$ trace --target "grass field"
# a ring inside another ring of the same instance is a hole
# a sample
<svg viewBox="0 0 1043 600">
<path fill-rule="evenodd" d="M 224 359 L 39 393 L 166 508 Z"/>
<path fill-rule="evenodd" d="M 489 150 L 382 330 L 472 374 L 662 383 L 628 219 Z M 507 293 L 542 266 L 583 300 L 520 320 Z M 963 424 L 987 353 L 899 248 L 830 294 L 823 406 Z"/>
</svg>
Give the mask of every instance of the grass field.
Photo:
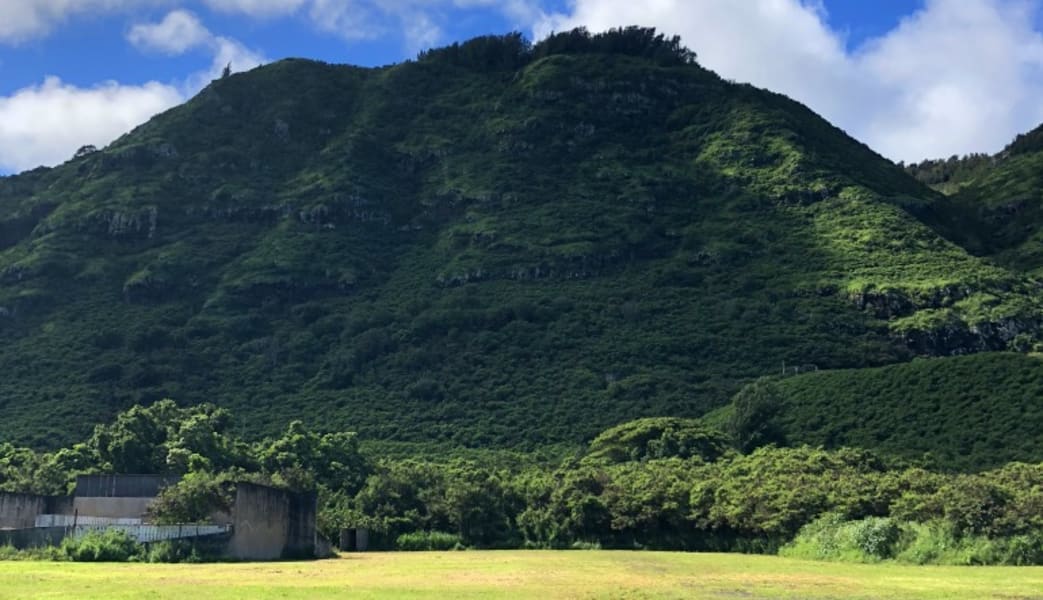
<svg viewBox="0 0 1043 600">
<path fill-rule="evenodd" d="M 173 565 L 0 562 L 0 598 L 269 598 L 408 598 L 417 597 L 494 598 L 848 598 L 1043 599 L 1043 568 L 989 567 L 914 567 L 889 564 L 853 565 L 799 561 L 768 556 L 604 551 L 478 551 L 441 553 L 378 553 L 345 555 L 338 559 L 310 562 Z"/>
</svg>

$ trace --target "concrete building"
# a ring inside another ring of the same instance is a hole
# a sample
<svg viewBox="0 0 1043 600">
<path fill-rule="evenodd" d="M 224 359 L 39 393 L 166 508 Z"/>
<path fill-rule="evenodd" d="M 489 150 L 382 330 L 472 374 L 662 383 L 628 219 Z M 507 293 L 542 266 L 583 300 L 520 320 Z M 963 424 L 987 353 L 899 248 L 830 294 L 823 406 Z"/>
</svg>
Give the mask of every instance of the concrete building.
<svg viewBox="0 0 1043 600">
<path fill-rule="evenodd" d="M 123 530 L 142 543 L 179 539 L 206 539 L 222 546 L 226 557 L 245 560 L 266 560 L 313 557 L 321 553 L 316 528 L 317 498 L 315 493 L 294 493 L 266 486 L 248 483 L 237 483 L 235 500 L 230 513 L 216 513 L 204 524 L 156 525 L 149 522 L 148 507 L 163 488 L 177 482 L 179 478 L 150 475 L 85 475 L 78 477 L 74 495 L 53 497 L 24 494 L 0 493 L 0 545 L 9 544 L 19 548 L 55 545 L 68 536 L 78 536 L 93 530 L 114 528 Z"/>
</svg>

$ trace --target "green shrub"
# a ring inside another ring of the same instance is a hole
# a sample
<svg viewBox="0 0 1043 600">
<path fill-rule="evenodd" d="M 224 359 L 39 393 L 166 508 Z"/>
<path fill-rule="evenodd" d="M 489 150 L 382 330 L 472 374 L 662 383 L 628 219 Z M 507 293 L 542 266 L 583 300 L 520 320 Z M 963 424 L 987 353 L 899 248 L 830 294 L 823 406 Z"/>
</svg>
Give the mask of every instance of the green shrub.
<svg viewBox="0 0 1043 600">
<path fill-rule="evenodd" d="M 149 563 L 198 563 L 205 562 L 205 558 L 196 548 L 192 543 L 181 540 L 168 540 L 150 544 L 144 557 Z"/>
<path fill-rule="evenodd" d="M 1035 532 L 1030 534 L 1013 536 L 1002 540 L 1000 552 L 1000 564 L 1017 566 L 1034 565 L 1043 565 L 1043 532 Z"/>
<path fill-rule="evenodd" d="M 395 546 L 397 550 L 416 551 L 449 550 L 463 547 L 461 539 L 459 535 L 438 531 L 416 531 L 399 535 L 396 539 Z"/>
<path fill-rule="evenodd" d="M 845 522 L 842 514 L 828 513 L 809 523 L 803 527 L 792 541 L 779 549 L 779 554 L 788 557 L 815 560 L 839 560 L 841 556 L 841 541 L 838 534 Z"/>
<path fill-rule="evenodd" d="M 896 556 L 897 561 L 921 565 L 928 564 L 942 564 L 952 560 L 960 543 L 956 536 L 952 525 L 939 521 L 925 523 L 915 523 L 907 525 L 903 533 L 902 548 Z"/>
<path fill-rule="evenodd" d="M 19 550 L 10 545 L 0 546 L 0 561 L 60 561 L 68 559 L 60 549 L 52 546 L 48 546 L 37 548 L 31 548 Z"/>
<path fill-rule="evenodd" d="M 139 544 L 126 532 L 118 529 L 111 528 L 99 531 L 91 531 L 79 537 L 67 537 L 61 544 L 61 552 L 71 560 L 81 562 L 125 562 L 139 560 L 143 554 L 143 547 Z"/>
<path fill-rule="evenodd" d="M 901 534 L 901 526 L 892 518 L 872 517 L 850 523 L 844 528 L 849 530 L 855 546 L 866 555 L 881 559 L 892 557 Z"/>
<path fill-rule="evenodd" d="M 902 528 L 894 519 L 874 517 L 853 521 L 844 520 L 842 515 L 831 513 L 822 516 L 804 527 L 793 541 L 780 549 L 779 554 L 785 556 L 816 560 L 831 560 L 851 562 L 873 562 L 893 557 L 902 536 Z"/>
<path fill-rule="evenodd" d="M 941 520 L 924 523 L 900 523 L 894 519 L 873 517 L 856 521 L 846 521 L 838 514 L 827 514 L 804 527 L 793 541 L 779 550 L 780 555 L 795 558 L 852 562 L 873 562 L 885 559 L 893 559 L 899 562 L 924 565 L 1043 565 L 1043 532 L 1000 538 L 990 538 L 980 535 L 959 534 L 956 524 Z"/>
<path fill-rule="evenodd" d="M 898 561 L 919 564 L 965 565 L 1043 565 L 1043 532 L 1037 531 L 1009 537 L 991 538 L 981 535 L 958 535 L 956 526 L 949 522 L 935 521 L 924 524 L 908 524 L 903 536 L 907 538 L 907 546 L 895 557 Z"/>
</svg>

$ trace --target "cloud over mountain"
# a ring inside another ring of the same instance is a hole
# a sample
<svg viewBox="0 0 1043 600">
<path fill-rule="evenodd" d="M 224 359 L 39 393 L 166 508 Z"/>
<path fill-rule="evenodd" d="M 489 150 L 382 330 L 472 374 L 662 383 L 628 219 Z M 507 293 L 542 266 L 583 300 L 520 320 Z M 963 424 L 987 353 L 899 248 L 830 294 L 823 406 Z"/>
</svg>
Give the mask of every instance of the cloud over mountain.
<svg viewBox="0 0 1043 600">
<path fill-rule="evenodd" d="M 821 3 L 796 0 L 661 0 L 640 4 L 627 0 L 577 0 L 568 12 L 546 16 L 535 26 L 538 35 L 584 25 L 594 31 L 629 24 L 652 26 L 679 36 L 698 53 L 700 62 L 725 77 L 765 87 L 796 98 L 885 155 L 899 161 L 999 149 L 1017 133 L 1043 121 L 1043 37 L 1031 26 L 1038 3 L 1002 0 L 931 0 L 891 31 L 856 48 L 847 49 L 843 35 L 830 27 Z"/>
</svg>

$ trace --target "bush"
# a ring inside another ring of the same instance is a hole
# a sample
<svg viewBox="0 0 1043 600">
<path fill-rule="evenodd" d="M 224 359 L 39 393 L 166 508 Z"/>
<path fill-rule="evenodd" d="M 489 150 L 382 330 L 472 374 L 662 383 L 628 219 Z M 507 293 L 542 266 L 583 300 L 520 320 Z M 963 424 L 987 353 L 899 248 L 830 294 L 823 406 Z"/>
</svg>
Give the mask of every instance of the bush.
<svg viewBox="0 0 1043 600">
<path fill-rule="evenodd" d="M 395 544 L 397 550 L 414 551 L 448 550 L 463 548 L 462 540 L 459 535 L 438 531 L 417 531 L 398 535 Z"/>
<path fill-rule="evenodd" d="M 901 523 L 891 518 L 871 518 L 855 521 L 846 521 L 838 514 L 827 514 L 804 527 L 795 539 L 780 550 L 779 555 L 795 558 L 852 562 L 872 562 L 892 558 L 898 562 L 925 565 L 1043 565 L 1043 532 L 1000 538 L 990 538 L 980 535 L 959 534 L 956 524 L 941 520 L 924 523 Z"/>
<path fill-rule="evenodd" d="M 1025 535 L 1018 535 L 1002 540 L 1000 551 L 1000 564 L 1017 566 L 1036 565 L 1043 565 L 1043 531 Z"/>
<path fill-rule="evenodd" d="M 217 555 L 200 548 L 189 540 L 168 540 L 149 544 L 144 558 L 150 563 L 195 563 L 210 562 L 216 559 Z"/>
<path fill-rule="evenodd" d="M 853 522 L 848 525 L 853 543 L 860 551 L 869 556 L 881 559 L 892 557 L 901 535 L 901 527 L 894 519 L 888 518 L 872 517 Z"/>
<path fill-rule="evenodd" d="M 61 545 L 61 552 L 71 560 L 81 562 L 126 562 L 141 559 L 143 554 L 143 547 L 134 540 L 127 532 L 118 529 L 110 528 L 104 530 L 88 532 L 82 536 L 65 538 Z"/>
<path fill-rule="evenodd" d="M 943 521 L 931 521 L 933 522 L 908 524 L 903 535 L 902 549 L 896 556 L 897 561 L 921 565 L 929 564 L 947 565 L 998 564 L 999 558 L 996 554 L 995 543 L 982 536 L 958 535 L 955 527 L 952 523 Z"/>
<path fill-rule="evenodd" d="M 65 560 L 66 556 L 57 548 L 49 546 L 19 550 L 10 545 L 0 546 L 0 561 L 58 561 Z"/>
<path fill-rule="evenodd" d="M 779 555 L 816 560 L 831 560 L 851 562 L 873 562 L 893 557 L 902 538 L 902 528 L 894 519 L 874 517 L 853 521 L 844 520 L 842 515 L 831 513 L 823 516 L 803 527 L 795 539 L 780 550 Z"/>
<path fill-rule="evenodd" d="M 788 544 L 779 549 L 779 554 L 788 557 L 815 560 L 841 560 L 840 542 L 838 538 L 838 533 L 844 522 L 843 516 L 838 514 L 830 513 L 824 515 L 801 528 L 797 536 Z"/>
</svg>

